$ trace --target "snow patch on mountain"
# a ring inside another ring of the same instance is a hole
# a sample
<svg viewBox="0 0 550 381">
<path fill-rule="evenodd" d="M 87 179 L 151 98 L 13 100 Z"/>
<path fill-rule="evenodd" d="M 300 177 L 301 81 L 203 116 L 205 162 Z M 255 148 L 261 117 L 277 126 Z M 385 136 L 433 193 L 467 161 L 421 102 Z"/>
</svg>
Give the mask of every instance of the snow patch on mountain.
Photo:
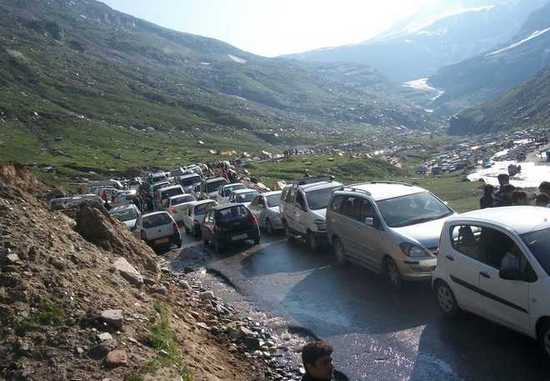
<svg viewBox="0 0 550 381">
<path fill-rule="evenodd" d="M 244 64 L 248 63 L 246 62 L 248 61 L 244 59 L 230 54 L 228 54 L 228 57 L 233 61 L 237 63 Z"/>
<path fill-rule="evenodd" d="M 403 83 L 403 86 L 422 92 L 431 93 L 435 96 L 431 100 L 433 101 L 437 99 L 442 96 L 445 92 L 439 89 L 432 87 L 428 82 L 430 78 L 423 78 L 411 81 Z"/>
<path fill-rule="evenodd" d="M 543 30 L 533 32 L 531 35 L 524 39 L 510 45 L 506 47 L 492 52 L 487 54 L 488 57 L 493 56 L 509 51 L 518 47 L 536 38 L 537 38 L 550 31 L 550 27 Z"/>
</svg>

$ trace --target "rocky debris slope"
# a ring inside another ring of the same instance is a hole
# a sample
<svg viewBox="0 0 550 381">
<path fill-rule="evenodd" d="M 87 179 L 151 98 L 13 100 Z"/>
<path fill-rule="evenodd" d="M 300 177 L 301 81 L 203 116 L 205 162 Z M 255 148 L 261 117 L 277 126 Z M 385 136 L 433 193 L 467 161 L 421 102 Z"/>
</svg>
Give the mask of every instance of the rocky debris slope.
<svg viewBox="0 0 550 381">
<path fill-rule="evenodd" d="M 205 380 L 253 380 L 278 379 L 266 362 L 247 355 L 224 333 L 233 323 L 230 309 L 210 301 L 210 294 L 202 294 L 158 269 L 153 252 L 135 239 L 119 224 L 111 220 L 103 211 L 85 206 L 79 211 L 76 221 L 62 213 L 50 211 L 26 190 L 34 190 L 29 184 L 40 185 L 31 176 L 21 183 L 21 176 L 13 177 L 12 168 L 3 168 L 0 173 L 11 172 L 9 176 L 0 177 L 0 379 L 11 380 Z M 242 342 L 242 348 L 253 343 Z"/>
</svg>

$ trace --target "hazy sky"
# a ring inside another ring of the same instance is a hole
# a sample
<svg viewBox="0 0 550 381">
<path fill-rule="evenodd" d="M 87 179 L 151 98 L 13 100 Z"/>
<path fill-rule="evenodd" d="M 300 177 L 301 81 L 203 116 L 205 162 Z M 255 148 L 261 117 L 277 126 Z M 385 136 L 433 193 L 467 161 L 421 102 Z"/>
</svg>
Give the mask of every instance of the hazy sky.
<svg viewBox="0 0 550 381">
<path fill-rule="evenodd" d="M 363 41 L 388 28 L 396 21 L 410 15 L 423 4 L 438 0 L 153 0 L 102 0 L 113 8 L 172 29 L 220 39 L 247 51 L 262 55 L 271 56 L 304 51 L 322 47 L 343 45 Z"/>
</svg>

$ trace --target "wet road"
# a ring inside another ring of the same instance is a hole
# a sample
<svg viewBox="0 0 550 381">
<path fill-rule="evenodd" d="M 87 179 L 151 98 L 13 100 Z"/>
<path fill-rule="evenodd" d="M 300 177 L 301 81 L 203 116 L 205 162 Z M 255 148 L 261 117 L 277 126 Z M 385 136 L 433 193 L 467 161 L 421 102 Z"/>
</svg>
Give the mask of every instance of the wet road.
<svg viewBox="0 0 550 381">
<path fill-rule="evenodd" d="M 540 353 L 534 341 L 477 317 L 466 314 L 453 322 L 441 319 L 428 284 L 411 284 L 399 293 L 392 292 L 383 280 L 367 271 L 352 265 L 338 265 L 328 250 L 315 254 L 309 252 L 302 244 L 289 242 L 283 237 L 263 237 L 260 245 L 255 247 L 243 246 L 228 250 L 224 255 L 218 255 L 187 237 L 177 260 L 183 263 L 191 258 L 206 257 L 207 267 L 223 275 L 249 300 L 260 308 L 283 316 L 292 324 L 306 328 L 319 337 L 328 340 L 335 348 L 334 356 L 336 367 L 347 375 L 350 380 L 482 380 L 487 381 L 550 380 L 550 365 Z"/>
</svg>

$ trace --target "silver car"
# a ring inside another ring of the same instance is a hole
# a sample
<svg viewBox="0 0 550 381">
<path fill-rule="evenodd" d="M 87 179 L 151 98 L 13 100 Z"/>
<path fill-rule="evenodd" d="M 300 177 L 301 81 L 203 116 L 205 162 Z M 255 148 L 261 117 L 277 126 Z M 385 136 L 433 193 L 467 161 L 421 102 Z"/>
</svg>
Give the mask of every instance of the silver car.
<svg viewBox="0 0 550 381">
<path fill-rule="evenodd" d="M 439 240 L 443 224 L 455 212 L 433 194 L 422 188 L 402 183 L 366 183 L 347 187 L 333 194 L 327 213 L 327 228 L 329 239 L 339 262 L 351 261 L 378 273 L 384 273 L 395 288 L 400 288 L 402 281 L 429 280 L 436 266 Z"/>
<path fill-rule="evenodd" d="M 260 228 L 265 230 L 268 234 L 272 234 L 278 230 L 284 230 L 284 226 L 282 222 L 281 213 L 279 208 L 281 200 L 282 191 L 276 191 L 274 192 L 269 192 L 258 195 L 249 206 L 250 211 L 252 212 L 258 221 Z"/>
</svg>

